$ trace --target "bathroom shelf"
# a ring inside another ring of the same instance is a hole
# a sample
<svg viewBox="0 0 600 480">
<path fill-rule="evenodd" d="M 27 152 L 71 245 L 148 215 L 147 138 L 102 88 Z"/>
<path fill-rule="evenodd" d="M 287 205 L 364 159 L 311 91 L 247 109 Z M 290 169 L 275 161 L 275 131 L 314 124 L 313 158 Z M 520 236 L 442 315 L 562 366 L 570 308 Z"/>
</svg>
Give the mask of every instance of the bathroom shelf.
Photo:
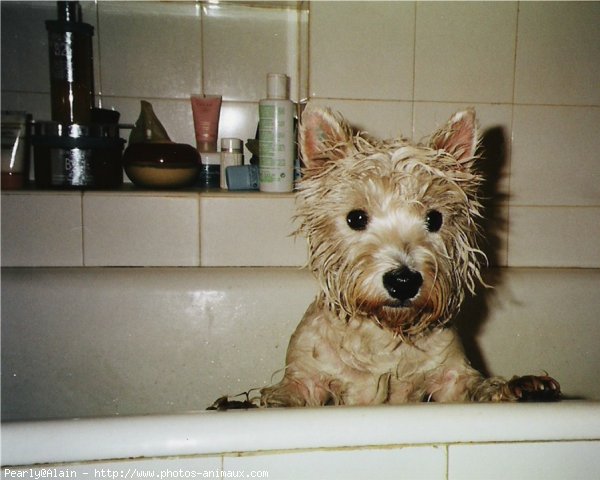
<svg viewBox="0 0 600 480">
<path fill-rule="evenodd" d="M 237 192 L 188 190 L 166 191 L 141 190 L 126 186 L 119 190 L 103 191 L 71 191 L 27 190 L 2 192 L 2 267 L 37 267 L 184 266 L 188 267 L 245 266 L 303 266 L 307 260 L 304 239 L 289 236 L 295 229 L 292 219 L 294 208 L 294 194 L 267 194 L 259 192 Z"/>
</svg>

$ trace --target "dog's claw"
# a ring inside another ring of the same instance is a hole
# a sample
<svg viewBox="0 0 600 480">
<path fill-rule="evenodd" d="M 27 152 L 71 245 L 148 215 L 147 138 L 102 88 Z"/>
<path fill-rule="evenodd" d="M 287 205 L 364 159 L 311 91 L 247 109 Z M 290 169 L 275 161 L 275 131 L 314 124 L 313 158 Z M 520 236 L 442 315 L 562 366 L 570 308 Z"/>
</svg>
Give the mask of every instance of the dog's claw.
<svg viewBox="0 0 600 480">
<path fill-rule="evenodd" d="M 542 376 L 527 375 L 520 377 L 515 376 L 509 381 L 507 385 L 511 393 L 515 396 L 517 401 L 555 401 L 560 400 L 561 396 L 560 384 L 556 380 L 551 377 L 546 375 Z"/>
</svg>

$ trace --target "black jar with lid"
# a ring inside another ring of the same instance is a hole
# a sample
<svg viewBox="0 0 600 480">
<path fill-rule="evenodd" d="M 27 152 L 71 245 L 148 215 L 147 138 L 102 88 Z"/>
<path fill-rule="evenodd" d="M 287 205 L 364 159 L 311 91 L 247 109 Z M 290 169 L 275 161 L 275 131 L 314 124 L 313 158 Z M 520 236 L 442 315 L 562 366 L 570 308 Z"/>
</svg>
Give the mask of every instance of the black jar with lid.
<svg viewBox="0 0 600 480">
<path fill-rule="evenodd" d="M 118 124 L 94 124 L 90 125 L 68 124 L 67 125 L 52 121 L 50 122 L 35 122 L 34 133 L 31 140 L 34 155 L 35 185 L 39 188 L 64 188 L 68 189 L 95 188 L 112 188 L 120 186 L 123 180 L 122 155 L 125 140 L 119 137 Z"/>
</svg>

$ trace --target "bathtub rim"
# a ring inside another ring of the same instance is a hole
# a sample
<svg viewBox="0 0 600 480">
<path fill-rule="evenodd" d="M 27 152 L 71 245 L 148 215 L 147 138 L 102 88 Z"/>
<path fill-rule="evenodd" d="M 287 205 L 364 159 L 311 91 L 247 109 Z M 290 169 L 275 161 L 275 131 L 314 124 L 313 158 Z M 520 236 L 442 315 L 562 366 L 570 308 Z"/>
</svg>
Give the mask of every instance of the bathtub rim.
<svg viewBox="0 0 600 480">
<path fill-rule="evenodd" d="M 508 442 L 600 440 L 600 401 L 564 401 L 550 404 L 411 404 L 396 406 L 305 408 L 215 412 L 196 412 L 173 414 L 8 422 L 2 424 L 2 466 L 8 466 L 189 455 L 219 455 L 227 453 L 308 449 L 404 445 Z M 256 432 L 270 432 L 270 435 L 256 435 Z"/>
</svg>

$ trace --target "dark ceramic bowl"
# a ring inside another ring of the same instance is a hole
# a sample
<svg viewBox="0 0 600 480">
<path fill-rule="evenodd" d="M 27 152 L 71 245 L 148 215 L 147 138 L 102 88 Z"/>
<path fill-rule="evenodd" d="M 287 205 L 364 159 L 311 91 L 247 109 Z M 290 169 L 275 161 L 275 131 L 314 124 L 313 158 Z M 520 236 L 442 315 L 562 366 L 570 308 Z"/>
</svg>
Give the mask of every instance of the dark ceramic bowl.
<svg viewBox="0 0 600 480">
<path fill-rule="evenodd" d="M 182 187 L 191 185 L 196 181 L 200 166 L 200 157 L 196 149 L 187 144 L 175 143 L 138 143 L 127 146 L 123 156 L 123 164 L 126 174 L 135 185 L 145 187 L 167 188 L 172 187 Z"/>
</svg>

